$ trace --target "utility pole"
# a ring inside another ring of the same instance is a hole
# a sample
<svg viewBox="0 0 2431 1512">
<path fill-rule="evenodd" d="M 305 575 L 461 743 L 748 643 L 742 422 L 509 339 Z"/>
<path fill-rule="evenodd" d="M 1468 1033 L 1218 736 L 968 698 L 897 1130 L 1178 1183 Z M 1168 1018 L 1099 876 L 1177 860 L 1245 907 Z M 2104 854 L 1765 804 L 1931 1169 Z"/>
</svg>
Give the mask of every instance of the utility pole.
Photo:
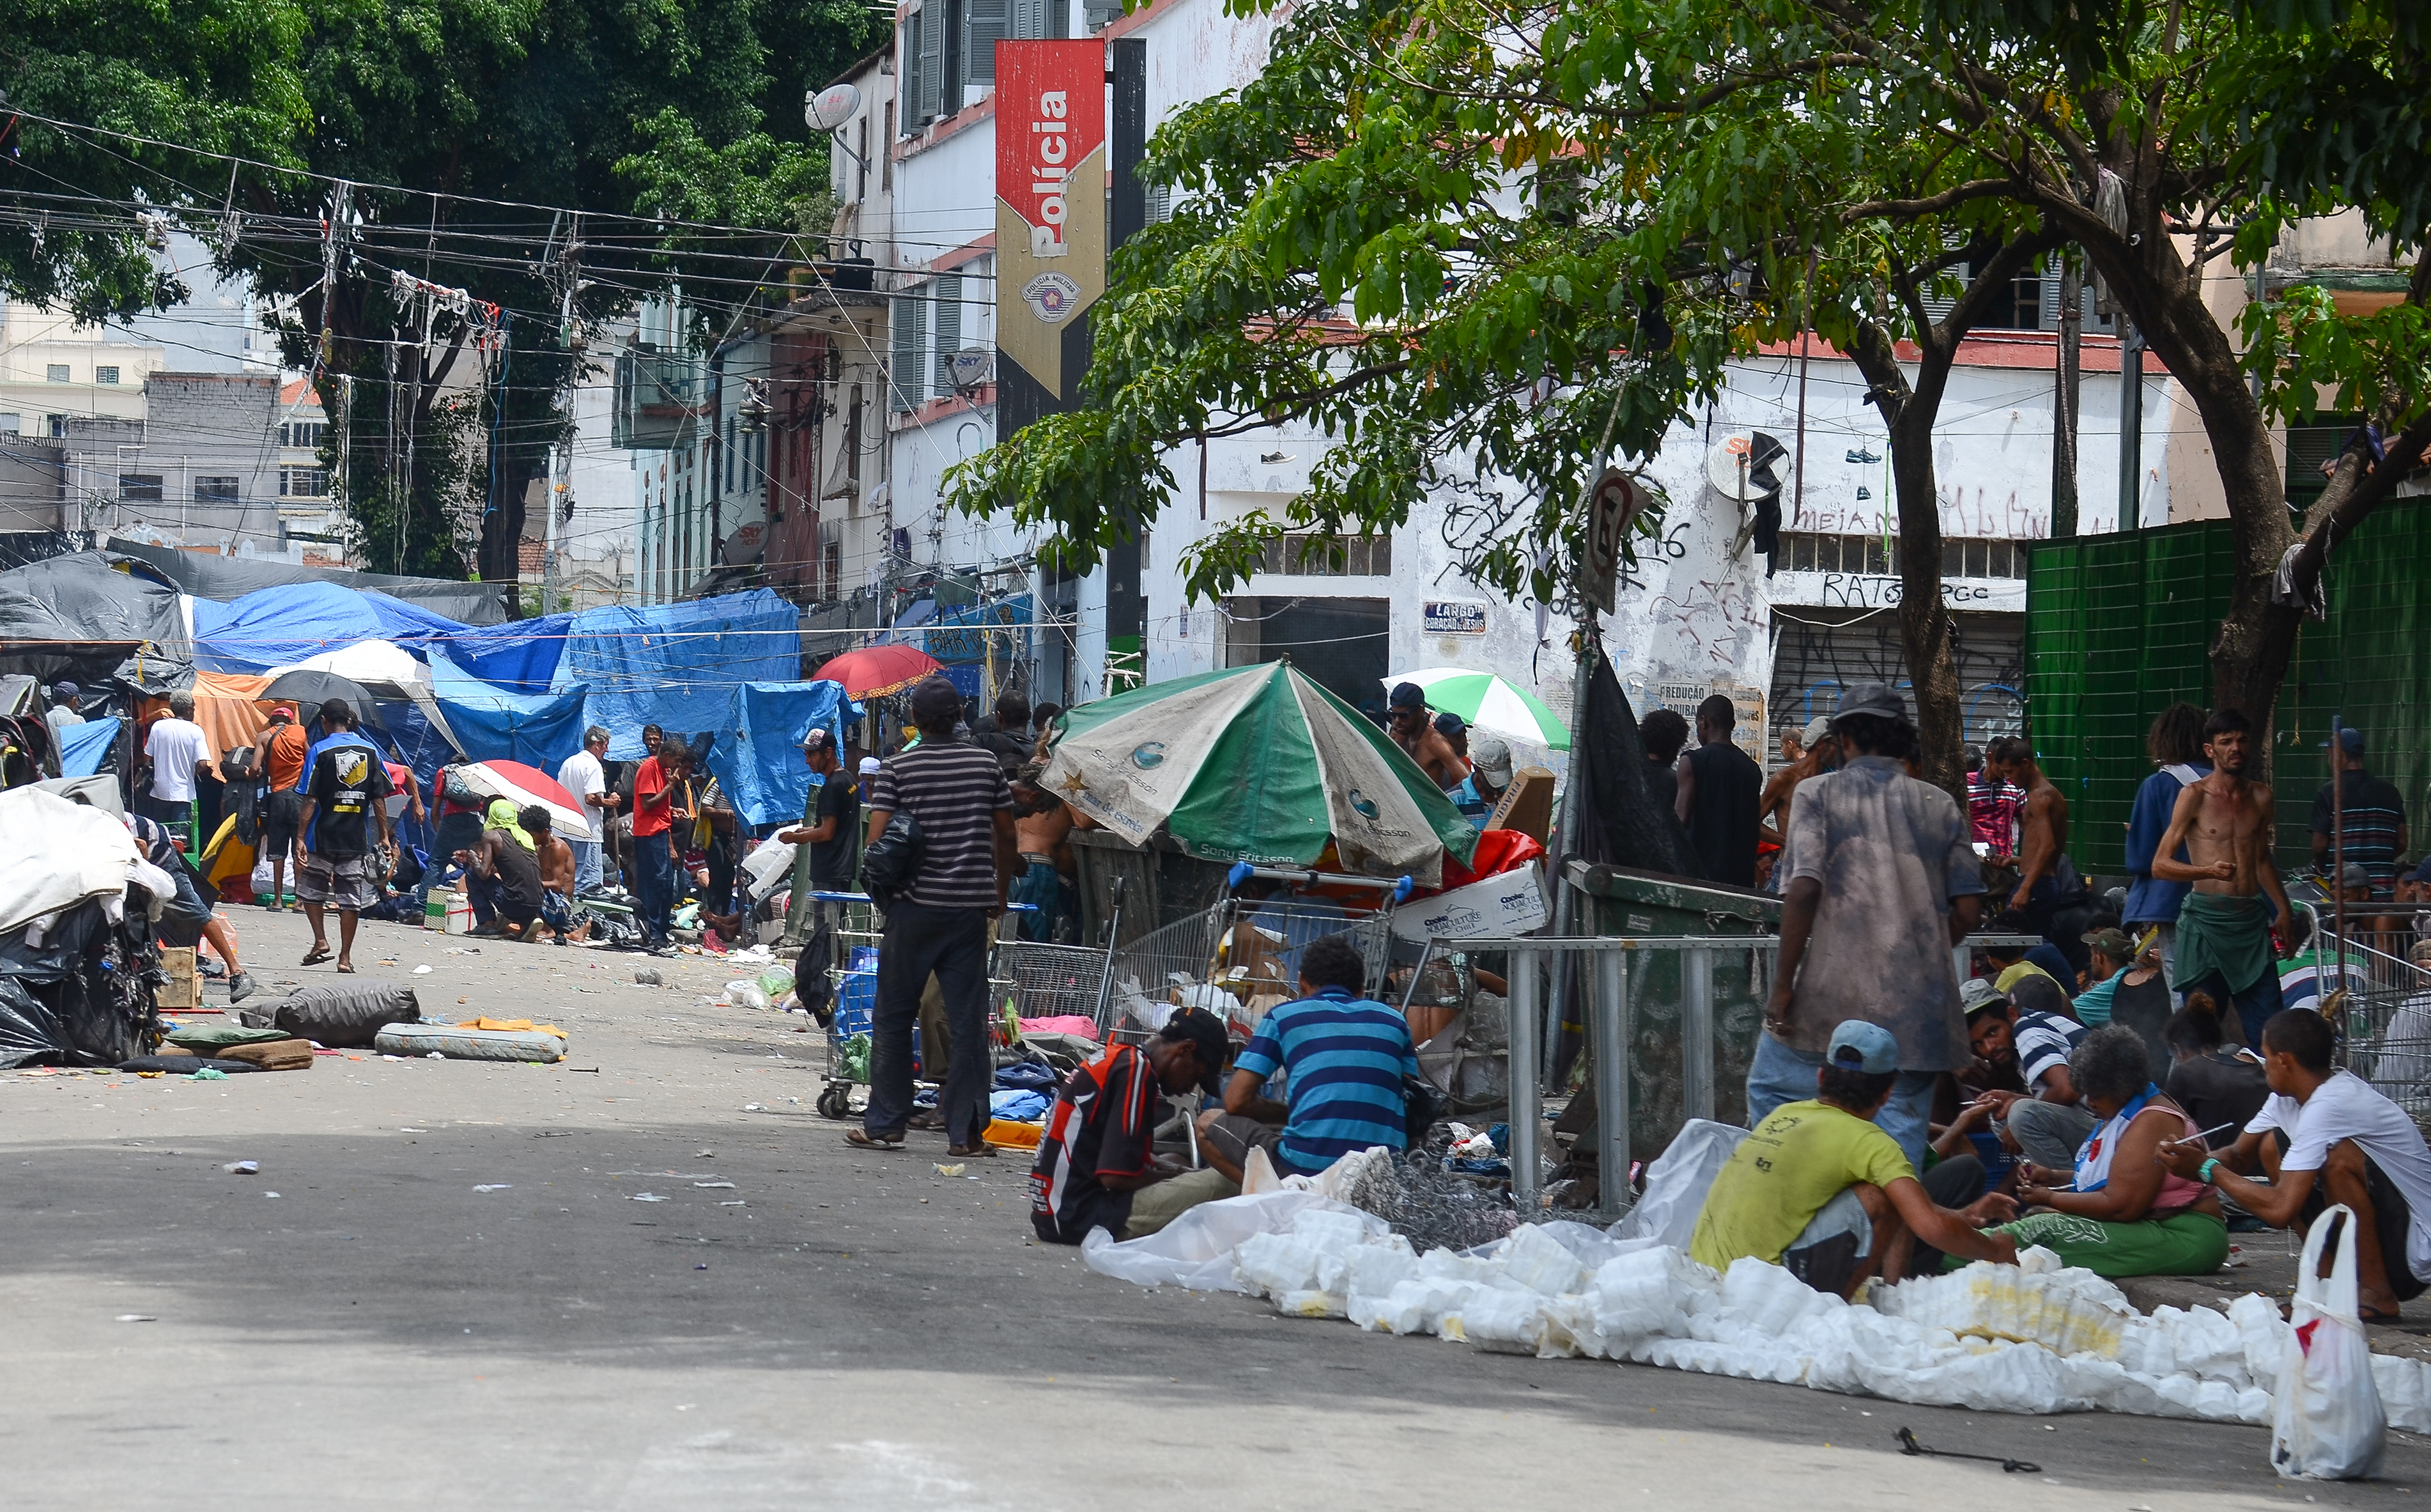
<svg viewBox="0 0 2431 1512">
<path fill-rule="evenodd" d="M 2122 307 L 2116 317 L 2120 331 L 2121 361 L 2119 529 L 2125 530 L 2140 529 L 2141 459 L 2140 448 L 2143 394 L 2141 385 L 2144 342 Z"/>
<path fill-rule="evenodd" d="M 2083 304 L 2082 280 L 2075 250 L 2071 247 L 2062 249 L 2058 291 L 2056 379 L 2054 398 L 2051 537 L 2055 540 L 2073 538 L 2079 529 L 2077 474 L 2081 381 L 2081 348 Z"/>
<path fill-rule="evenodd" d="M 576 296 L 579 284 L 580 214 L 574 213 L 565 244 L 557 254 L 555 277 L 560 284 L 561 311 L 560 344 L 569 358 L 561 387 L 562 415 L 566 427 L 555 449 L 555 479 L 544 500 L 544 546 L 540 611 L 543 615 L 555 612 L 560 525 L 571 503 L 571 480 L 576 397 L 583 361 L 583 345 L 577 328 Z"/>
</svg>

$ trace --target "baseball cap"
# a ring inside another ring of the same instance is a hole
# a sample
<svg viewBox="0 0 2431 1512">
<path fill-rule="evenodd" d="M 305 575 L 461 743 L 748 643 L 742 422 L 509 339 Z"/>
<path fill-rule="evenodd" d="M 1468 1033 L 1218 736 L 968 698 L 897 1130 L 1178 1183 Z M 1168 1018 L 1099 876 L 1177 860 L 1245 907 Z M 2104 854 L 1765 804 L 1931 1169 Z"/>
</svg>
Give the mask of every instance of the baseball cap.
<svg viewBox="0 0 2431 1512">
<path fill-rule="evenodd" d="M 813 727 L 806 733 L 802 743 L 802 748 L 806 751 L 833 748 L 833 737 L 825 728 Z"/>
<path fill-rule="evenodd" d="M 868 756 L 862 759 L 859 769 L 863 775 L 879 775 L 883 769 L 883 764 L 880 758 Z"/>
<path fill-rule="evenodd" d="M 62 680 L 53 684 L 52 693 L 55 700 L 64 701 L 73 699 L 79 696 L 81 690 L 74 681 Z"/>
<path fill-rule="evenodd" d="M 274 704 L 266 716 L 273 721 L 292 721 L 294 717 L 294 711 L 292 706 L 285 704 Z"/>
<path fill-rule="evenodd" d="M 1810 749 L 1829 734 L 1830 721 L 1826 716 L 1817 715 L 1806 724 L 1802 734 L 1802 746 Z"/>
<path fill-rule="evenodd" d="M 2123 931 L 2114 928 L 2106 928 L 2083 933 L 2082 942 L 2099 950 L 2115 961 L 2127 961 L 2133 949 L 2133 944 Z"/>
<path fill-rule="evenodd" d="M 2372 885 L 2372 879 L 2368 868 L 2358 862 L 2349 862 L 2341 868 L 2340 879 L 2342 887 L 2349 888 Z"/>
<path fill-rule="evenodd" d="M 1479 735 L 1472 738 L 1469 754 L 1472 764 L 1478 769 L 1498 777 L 1507 783 L 1512 772 L 1513 762 L 1508 747 L 1501 738 L 1489 735 Z"/>
<path fill-rule="evenodd" d="M 1894 691 L 1879 680 L 1853 683 L 1843 690 L 1834 721 L 1856 715 L 1869 715 L 1904 721 L 1909 717 L 1905 706 Z"/>
<path fill-rule="evenodd" d="M 2366 748 L 2364 733 L 2358 729 L 2349 726 L 2342 726 L 2339 731 L 2340 747 L 2349 754 L 2363 755 Z"/>
<path fill-rule="evenodd" d="M 1224 1021 L 1203 1008 L 1185 1006 L 1175 1009 L 1160 1031 L 1161 1038 L 1192 1044 L 1196 1051 L 1202 1073 L 1199 1084 L 1202 1091 L 1212 1096 L 1221 1092 L 1225 1066 L 1229 1056 L 1229 1038 Z"/>
<path fill-rule="evenodd" d="M 1449 738 L 1457 735 L 1467 729 L 1466 723 L 1456 714 L 1448 711 L 1437 714 L 1433 723 L 1437 731 Z"/>
<path fill-rule="evenodd" d="M 1967 979 L 1961 985 L 1961 1004 L 1963 1015 L 1970 1019 L 1980 1012 L 2003 1008 L 2007 1005 L 2007 1000 L 1989 981 L 1978 977 Z"/>
<path fill-rule="evenodd" d="M 1424 692 L 1416 682 L 1404 681 L 1396 685 L 1391 691 L 1388 700 L 1389 707 L 1396 710 L 1407 708 L 1423 710 L 1425 703 Z"/>
<path fill-rule="evenodd" d="M 1869 1021 L 1853 1019 L 1841 1022 L 1833 1032 L 1827 1049 L 1827 1061 L 1834 1066 L 1876 1074 L 1894 1072 L 1900 1067 L 1897 1041 L 1888 1030 Z"/>
</svg>

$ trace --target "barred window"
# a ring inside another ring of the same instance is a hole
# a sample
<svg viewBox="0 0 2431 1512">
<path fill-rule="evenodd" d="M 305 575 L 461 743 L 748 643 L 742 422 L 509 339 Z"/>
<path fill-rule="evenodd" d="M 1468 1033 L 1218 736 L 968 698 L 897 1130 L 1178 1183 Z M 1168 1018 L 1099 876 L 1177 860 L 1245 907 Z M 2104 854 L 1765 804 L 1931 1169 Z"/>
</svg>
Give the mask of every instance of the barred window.
<svg viewBox="0 0 2431 1512">
<path fill-rule="evenodd" d="M 320 499 L 328 496 L 328 469 L 317 467 L 282 467 L 279 471 L 279 490 L 281 497 Z"/>
<path fill-rule="evenodd" d="M 1786 570 L 1896 577 L 1903 570 L 1900 537 L 1878 535 L 1827 535 L 1783 534 L 1780 565 Z M 1940 573 L 1945 578 L 2023 579 L 2027 569 L 2027 542 L 1968 537 L 1943 539 Z"/>
<path fill-rule="evenodd" d="M 1391 535 L 1364 536 L 1290 533 L 1267 543 L 1261 570 L 1266 573 L 1321 577 L 1389 577 L 1391 573 Z"/>
</svg>

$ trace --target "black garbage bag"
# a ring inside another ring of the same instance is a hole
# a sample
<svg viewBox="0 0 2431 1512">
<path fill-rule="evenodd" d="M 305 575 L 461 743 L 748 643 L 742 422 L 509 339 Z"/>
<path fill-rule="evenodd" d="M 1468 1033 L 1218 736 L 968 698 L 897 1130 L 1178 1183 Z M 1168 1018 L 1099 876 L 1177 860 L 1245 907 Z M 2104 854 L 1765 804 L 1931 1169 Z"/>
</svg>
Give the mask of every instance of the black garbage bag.
<svg viewBox="0 0 2431 1512">
<path fill-rule="evenodd" d="M 1574 855 L 1587 862 L 1669 874 L 1690 881 L 1703 881 L 1703 872 L 1685 829 L 1672 809 L 1654 795 L 1649 777 L 1650 768 L 1637 722 L 1607 660 L 1599 658 L 1591 676 L 1585 702 L 1573 735 L 1570 780 L 1578 807 Z"/>
<path fill-rule="evenodd" d="M 39 945 L 28 944 L 22 930 L 0 939 L 0 1069 L 31 1065 L 112 1067 L 151 1050 L 160 1038 L 156 992 L 168 982 L 144 916 L 145 895 L 130 890 L 122 920 L 113 925 L 100 900 L 90 900 L 61 916 Z"/>
</svg>

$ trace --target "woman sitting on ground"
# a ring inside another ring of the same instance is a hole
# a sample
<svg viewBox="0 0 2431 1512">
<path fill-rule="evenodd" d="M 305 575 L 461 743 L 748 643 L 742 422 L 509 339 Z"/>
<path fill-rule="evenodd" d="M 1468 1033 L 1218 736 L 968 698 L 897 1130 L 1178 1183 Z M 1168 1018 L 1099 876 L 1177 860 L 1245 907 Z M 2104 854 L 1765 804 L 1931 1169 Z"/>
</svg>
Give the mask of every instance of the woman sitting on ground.
<svg viewBox="0 0 2431 1512">
<path fill-rule="evenodd" d="M 2210 1188 L 2166 1171 L 2155 1159 L 2161 1142 L 2190 1137 L 2201 1132 L 2194 1120 L 2154 1084 L 2142 1039 L 2133 1029 L 2114 1024 L 2089 1032 L 2070 1055 L 2070 1076 L 2082 1102 L 2100 1121 L 2079 1150 L 2072 1173 L 2028 1167 L 2016 1194 L 2020 1204 L 2037 1210 L 1997 1231 L 2012 1236 L 2020 1250 L 2037 1244 L 2057 1253 L 2063 1262 L 2111 1278 L 2161 1274 L 2208 1274 L 2218 1269 L 2227 1256 L 2227 1233 L 2218 1196 Z"/>
</svg>

